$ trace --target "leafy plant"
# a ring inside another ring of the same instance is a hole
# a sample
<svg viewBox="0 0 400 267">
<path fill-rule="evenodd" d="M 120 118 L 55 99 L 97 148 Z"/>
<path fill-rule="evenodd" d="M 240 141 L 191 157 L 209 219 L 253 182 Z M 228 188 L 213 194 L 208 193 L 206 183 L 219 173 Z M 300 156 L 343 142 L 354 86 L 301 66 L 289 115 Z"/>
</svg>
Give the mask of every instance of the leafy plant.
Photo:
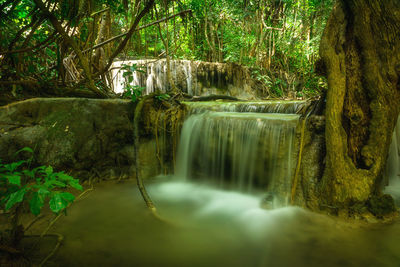
<svg viewBox="0 0 400 267">
<path fill-rule="evenodd" d="M 63 211 L 74 201 L 75 196 L 64 189 L 71 187 L 81 191 L 83 187 L 79 184 L 79 180 L 72 177 L 63 172 L 55 172 L 51 166 L 42 166 L 30 169 L 32 157 L 27 160 L 22 160 L 6 164 L 0 162 L 0 209 L 11 212 L 13 219 L 11 232 L 15 232 L 19 225 L 19 218 L 21 211 L 21 207 L 29 204 L 29 208 L 32 214 L 36 216 L 40 214 L 43 207 L 47 202 L 52 212 L 57 214 Z M 26 147 L 17 152 L 17 154 L 24 152 L 33 153 L 32 149 Z"/>
<path fill-rule="evenodd" d="M 141 69 L 136 64 L 130 65 L 125 64 L 121 66 L 121 70 L 123 71 L 123 75 L 122 75 L 125 79 L 124 92 L 124 96 L 131 98 L 132 102 L 136 102 L 138 98 L 142 95 L 142 91 L 146 88 L 136 85 L 130 85 L 133 81 L 133 74 L 135 71 L 140 72 L 145 72 Z"/>
<path fill-rule="evenodd" d="M 146 87 L 142 87 L 134 85 L 126 85 L 124 89 L 125 90 L 124 95 L 124 96 L 128 97 L 133 101 L 131 102 L 136 102 L 139 97 L 141 96 L 142 92 L 145 88 Z"/>
<path fill-rule="evenodd" d="M 170 95 L 165 93 L 163 94 L 155 95 L 155 98 L 160 101 L 164 101 L 169 99 L 170 97 Z"/>
</svg>

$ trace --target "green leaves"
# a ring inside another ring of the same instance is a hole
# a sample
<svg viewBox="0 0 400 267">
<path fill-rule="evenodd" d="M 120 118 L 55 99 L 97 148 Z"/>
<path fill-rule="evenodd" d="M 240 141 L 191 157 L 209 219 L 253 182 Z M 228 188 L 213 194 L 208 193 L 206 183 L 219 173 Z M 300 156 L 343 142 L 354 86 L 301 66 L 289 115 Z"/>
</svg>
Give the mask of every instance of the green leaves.
<svg viewBox="0 0 400 267">
<path fill-rule="evenodd" d="M 31 212 L 36 216 L 40 214 L 41 208 L 42 208 L 44 204 L 43 195 L 38 192 L 35 192 L 32 197 L 29 203 Z"/>
<path fill-rule="evenodd" d="M 75 197 L 75 196 L 70 193 L 66 192 L 63 192 L 59 193 L 54 193 L 54 195 L 52 197 L 49 202 L 50 208 L 53 212 L 58 213 L 66 208 L 67 208 L 68 205 L 74 201 Z"/>
<path fill-rule="evenodd" d="M 19 203 L 25 202 L 29 203 L 30 211 L 35 215 L 39 215 L 43 206 L 48 202 L 51 210 L 56 213 L 66 209 L 74 200 L 75 196 L 71 193 L 62 191 L 70 187 L 79 190 L 83 189 L 78 180 L 73 177 L 62 172 L 55 172 L 51 166 L 41 166 L 30 170 L 24 163 L 30 162 L 23 160 L 6 164 L 2 164 L 0 159 L 0 184 L 1 188 L 0 201 L 0 209 L 9 210 Z M 31 148 L 23 148 L 17 152 L 17 154 L 24 151 L 32 153 Z"/>
<path fill-rule="evenodd" d="M 25 147 L 21 149 L 16 152 L 16 154 L 18 154 L 25 151 L 31 153 L 33 153 L 33 150 L 32 149 L 28 147 Z"/>
<path fill-rule="evenodd" d="M 4 176 L 8 181 L 8 183 L 15 185 L 16 185 L 20 186 L 21 184 L 21 176 L 13 174 L 8 174 L 10 175 L 4 175 Z"/>
<path fill-rule="evenodd" d="M 13 193 L 8 196 L 8 201 L 6 202 L 5 209 L 7 211 L 11 208 L 17 203 L 23 202 L 22 201 L 26 192 L 26 189 L 24 188 L 21 189 Z"/>
<path fill-rule="evenodd" d="M 142 92 L 145 88 L 146 87 L 134 86 L 127 84 L 124 89 L 125 90 L 124 95 L 125 96 L 131 98 L 132 102 L 136 102 L 139 97 L 141 96 Z"/>
<path fill-rule="evenodd" d="M 166 94 L 158 94 L 160 95 L 156 95 L 155 98 L 160 101 L 164 101 L 169 99 L 170 97 L 170 95 Z"/>
</svg>

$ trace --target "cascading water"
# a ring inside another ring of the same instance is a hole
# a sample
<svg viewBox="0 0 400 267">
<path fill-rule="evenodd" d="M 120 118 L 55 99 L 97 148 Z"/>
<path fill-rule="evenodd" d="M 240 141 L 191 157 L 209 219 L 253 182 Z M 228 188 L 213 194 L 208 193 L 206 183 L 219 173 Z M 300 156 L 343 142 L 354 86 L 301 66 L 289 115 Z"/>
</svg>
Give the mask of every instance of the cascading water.
<svg viewBox="0 0 400 267">
<path fill-rule="evenodd" d="M 181 91 L 194 96 L 214 94 L 219 94 L 235 96 L 245 99 L 252 98 L 256 98 L 258 90 L 257 83 L 252 78 L 249 70 L 245 67 L 227 63 L 206 62 L 185 60 L 170 60 L 170 68 L 171 78 L 175 86 Z M 116 93 L 122 93 L 129 79 L 123 75 L 125 71 L 120 69 L 125 65 L 131 66 L 136 65 L 139 70 L 132 73 L 133 78 L 129 85 L 135 86 L 145 87 L 144 94 L 149 94 L 155 92 L 167 92 L 170 86 L 167 76 L 167 61 L 163 59 L 154 60 L 150 59 L 145 59 L 141 60 L 122 60 L 114 61 L 111 69 L 112 83 L 110 85 Z"/>
<path fill-rule="evenodd" d="M 389 150 L 388 160 L 387 161 L 386 175 L 389 185 L 385 189 L 385 193 L 391 194 L 395 199 L 398 205 L 400 205 L 400 115 L 399 117 L 395 129 L 393 133 L 392 140 Z"/>
<path fill-rule="evenodd" d="M 289 105 L 281 103 L 266 103 L 256 102 L 248 104 L 244 103 L 213 103 L 197 103 L 189 104 L 189 116 L 183 124 L 176 165 L 176 176 L 183 178 L 195 180 L 206 180 L 229 188 L 247 192 L 260 190 L 272 193 L 282 202 L 287 203 L 288 195 L 291 188 L 296 155 L 295 144 L 296 129 L 300 115 L 295 114 L 269 113 L 261 113 L 265 111 L 294 111 L 300 103 L 294 102 Z M 235 112 L 251 110 L 260 112 Z"/>
<path fill-rule="evenodd" d="M 309 104 L 309 102 L 303 100 L 289 101 L 260 101 L 220 102 L 184 102 L 189 108 L 190 114 L 194 114 L 203 113 L 208 111 L 229 112 L 243 112 L 266 113 L 276 113 L 295 114 L 299 112 Z"/>
<path fill-rule="evenodd" d="M 125 61 L 114 61 L 111 70 L 111 74 L 113 78 L 113 88 L 116 93 L 123 93 L 125 83 L 127 82 L 123 76 L 124 71 L 120 69 L 124 64 L 129 65 L 136 65 L 140 71 L 135 71 L 133 74 L 133 80 L 129 85 L 145 87 L 145 94 L 149 94 L 155 92 L 155 91 L 166 92 L 168 88 L 167 71 L 167 64 L 166 60 L 127 60 Z M 185 81 L 185 91 L 192 96 L 194 93 L 192 89 L 193 87 L 192 71 L 193 67 L 196 67 L 196 63 L 188 60 L 180 60 L 177 62 L 172 60 L 170 64 L 172 78 L 177 82 L 182 80 Z M 183 76 L 185 77 L 178 77 Z"/>
</svg>

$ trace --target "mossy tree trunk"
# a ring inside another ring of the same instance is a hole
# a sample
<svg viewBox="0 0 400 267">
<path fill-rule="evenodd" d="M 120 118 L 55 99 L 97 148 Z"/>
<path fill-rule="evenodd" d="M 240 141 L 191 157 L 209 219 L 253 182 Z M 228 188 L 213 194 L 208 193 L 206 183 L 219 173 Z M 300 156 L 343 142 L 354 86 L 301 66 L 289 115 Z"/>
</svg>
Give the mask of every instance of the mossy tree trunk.
<svg viewBox="0 0 400 267">
<path fill-rule="evenodd" d="M 327 76 L 329 89 L 327 94 L 326 117 L 326 146 L 327 150 L 325 170 L 319 188 L 320 197 L 326 205 L 344 208 L 361 203 L 365 203 L 370 197 L 380 195 L 381 182 L 384 170 L 392 134 L 399 113 L 400 101 L 400 0 L 339 0 L 335 6 L 327 23 L 320 45 L 320 54 Z"/>
</svg>

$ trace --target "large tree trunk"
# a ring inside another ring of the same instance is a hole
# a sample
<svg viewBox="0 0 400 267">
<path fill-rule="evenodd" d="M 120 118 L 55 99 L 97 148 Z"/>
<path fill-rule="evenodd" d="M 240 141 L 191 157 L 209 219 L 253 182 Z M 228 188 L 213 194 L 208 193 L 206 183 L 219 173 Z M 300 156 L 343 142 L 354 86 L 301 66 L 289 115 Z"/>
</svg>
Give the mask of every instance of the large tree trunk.
<svg viewBox="0 0 400 267">
<path fill-rule="evenodd" d="M 382 179 L 392 134 L 399 113 L 400 101 L 400 0 L 340 0 L 334 8 L 326 26 L 320 45 L 320 55 L 325 67 L 329 87 L 326 106 L 326 164 L 324 174 L 319 187 L 320 198 L 328 205 L 340 208 L 347 208 L 356 204 L 365 203 L 372 197 L 380 196 Z"/>
</svg>

